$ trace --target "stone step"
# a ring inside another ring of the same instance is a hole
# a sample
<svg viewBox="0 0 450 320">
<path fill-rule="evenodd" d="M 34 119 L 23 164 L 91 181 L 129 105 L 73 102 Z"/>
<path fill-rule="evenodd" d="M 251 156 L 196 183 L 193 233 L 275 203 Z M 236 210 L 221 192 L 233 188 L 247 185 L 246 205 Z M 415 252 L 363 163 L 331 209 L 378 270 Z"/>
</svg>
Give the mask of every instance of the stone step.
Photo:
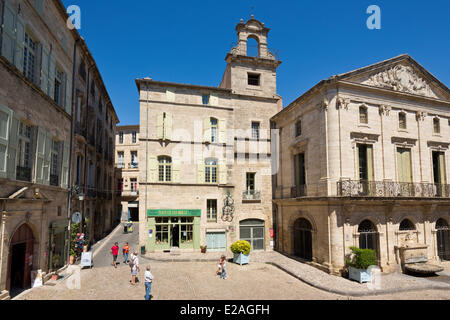
<svg viewBox="0 0 450 320">
<path fill-rule="evenodd" d="M 5 291 L 0 292 L 0 301 L 3 300 L 9 300 L 11 299 L 9 295 L 9 292 L 5 290 Z"/>
</svg>

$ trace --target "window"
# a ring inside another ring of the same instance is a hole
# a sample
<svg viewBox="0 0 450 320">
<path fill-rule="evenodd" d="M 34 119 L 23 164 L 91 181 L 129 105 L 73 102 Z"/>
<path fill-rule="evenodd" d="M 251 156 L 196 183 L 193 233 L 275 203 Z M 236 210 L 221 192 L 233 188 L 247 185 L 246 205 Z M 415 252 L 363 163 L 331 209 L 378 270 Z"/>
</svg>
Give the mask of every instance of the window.
<svg viewBox="0 0 450 320">
<path fill-rule="evenodd" d="M 248 73 L 248 85 L 257 86 L 261 85 L 260 84 L 260 74 Z"/>
<path fill-rule="evenodd" d="M 23 74 L 32 82 L 34 82 L 36 58 L 36 49 L 37 45 L 28 34 L 29 33 L 25 33 L 24 52 Z"/>
<path fill-rule="evenodd" d="M 294 156 L 294 164 L 295 186 L 295 190 L 294 188 L 295 194 L 292 196 L 298 197 L 307 195 L 306 194 L 306 180 L 305 159 L 305 155 L 304 153 L 300 153 Z"/>
<path fill-rule="evenodd" d="M 217 142 L 217 137 L 218 123 L 217 119 L 213 118 L 210 119 L 211 131 L 211 141 L 212 143 Z"/>
<path fill-rule="evenodd" d="M 373 150 L 371 145 L 358 144 L 357 146 L 358 166 L 358 176 L 361 181 L 373 181 L 373 174 L 374 176 L 373 167 Z"/>
<path fill-rule="evenodd" d="M 132 143 L 136 143 L 137 138 L 137 134 L 136 131 L 133 131 L 132 134 Z"/>
<path fill-rule="evenodd" d="M 123 144 L 123 133 L 121 130 L 119 133 L 119 144 Z"/>
<path fill-rule="evenodd" d="M 253 191 L 255 191 L 255 178 L 256 174 L 254 173 L 246 173 L 246 190 L 250 192 Z"/>
<path fill-rule="evenodd" d="M 205 162 L 205 182 L 208 183 L 217 183 L 217 160 L 215 159 L 207 159 Z"/>
<path fill-rule="evenodd" d="M 172 161 L 170 157 L 163 156 L 158 158 L 159 168 L 158 167 L 159 177 L 159 182 L 171 182 L 172 180 Z"/>
<path fill-rule="evenodd" d="M 56 70 L 56 75 L 54 85 L 54 100 L 58 105 L 62 105 L 63 100 L 61 99 L 63 98 L 62 87 L 64 76 L 63 72 L 57 69 Z"/>
<path fill-rule="evenodd" d="M 216 222 L 217 220 L 217 200 L 215 199 L 208 199 L 207 202 L 207 221 L 212 222 Z"/>
<path fill-rule="evenodd" d="M 406 114 L 404 112 L 400 112 L 399 115 L 399 129 L 405 129 L 407 128 L 406 121 Z"/>
<path fill-rule="evenodd" d="M 76 171 L 75 184 L 77 185 L 81 185 L 81 181 L 82 165 L 82 157 L 78 155 L 77 154 L 76 167 Z"/>
<path fill-rule="evenodd" d="M 138 185 L 137 184 L 137 178 L 130 178 L 130 184 L 131 192 L 136 192 L 137 190 Z"/>
<path fill-rule="evenodd" d="M 58 162 L 60 143 L 54 140 L 52 141 L 51 156 L 51 164 L 50 181 L 50 185 L 54 186 L 58 186 L 59 177 Z"/>
<path fill-rule="evenodd" d="M 440 132 L 440 122 L 439 118 L 434 118 L 433 121 L 433 130 L 434 134 L 439 134 Z"/>
<path fill-rule="evenodd" d="M 209 104 L 210 96 L 208 95 L 202 95 L 202 103 L 203 105 L 207 105 Z"/>
<path fill-rule="evenodd" d="M 362 105 L 359 109 L 359 115 L 360 123 L 363 124 L 368 124 L 368 112 L 367 107 L 363 106 Z"/>
<path fill-rule="evenodd" d="M 397 148 L 397 157 L 398 177 L 398 181 L 400 182 L 404 182 L 408 183 L 412 182 L 411 158 L 411 151 L 410 149 L 402 148 Z"/>
<path fill-rule="evenodd" d="M 18 152 L 18 160 L 16 176 L 16 180 L 27 181 L 31 181 L 31 150 L 32 132 L 32 127 L 22 122 L 21 122 L 19 126 Z"/>
<path fill-rule="evenodd" d="M 260 123 L 258 122 L 252 122 L 252 139 L 259 139 L 260 135 Z"/>
<path fill-rule="evenodd" d="M 298 120 L 295 124 L 295 137 L 297 137 L 301 135 L 302 133 L 302 131 L 301 120 Z"/>
<path fill-rule="evenodd" d="M 124 168 L 124 152 L 118 152 L 118 163 L 117 167 L 120 168 Z"/>
<path fill-rule="evenodd" d="M 136 151 L 131 151 L 131 167 L 133 168 L 137 168 L 138 166 L 138 152 Z"/>
<path fill-rule="evenodd" d="M 399 229 L 401 231 L 411 231 L 416 229 L 413 223 L 408 219 L 403 219 L 400 224 Z"/>
</svg>

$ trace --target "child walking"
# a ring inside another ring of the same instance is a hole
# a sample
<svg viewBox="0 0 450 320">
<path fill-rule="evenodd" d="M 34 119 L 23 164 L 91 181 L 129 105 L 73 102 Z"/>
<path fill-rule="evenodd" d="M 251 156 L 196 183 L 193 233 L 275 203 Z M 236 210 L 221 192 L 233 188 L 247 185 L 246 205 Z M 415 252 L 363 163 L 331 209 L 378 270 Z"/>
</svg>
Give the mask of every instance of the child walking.
<svg viewBox="0 0 450 320">
<path fill-rule="evenodd" d="M 226 272 L 226 258 L 223 254 L 220 259 L 220 261 L 219 265 L 221 270 L 220 274 L 220 278 L 222 279 L 226 279 L 227 275 Z"/>
</svg>

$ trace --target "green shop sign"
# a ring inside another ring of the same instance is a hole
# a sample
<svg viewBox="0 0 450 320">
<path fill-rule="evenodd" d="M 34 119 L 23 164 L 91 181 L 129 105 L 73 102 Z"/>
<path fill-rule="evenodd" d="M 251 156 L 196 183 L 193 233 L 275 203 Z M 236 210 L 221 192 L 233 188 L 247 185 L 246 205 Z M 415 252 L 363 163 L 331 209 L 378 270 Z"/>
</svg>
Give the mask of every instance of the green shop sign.
<svg viewBox="0 0 450 320">
<path fill-rule="evenodd" d="M 148 217 L 161 217 L 178 216 L 178 217 L 182 216 L 187 217 L 185 216 L 194 217 L 200 217 L 201 215 L 201 210 L 199 209 L 149 209 L 148 212 Z"/>
</svg>

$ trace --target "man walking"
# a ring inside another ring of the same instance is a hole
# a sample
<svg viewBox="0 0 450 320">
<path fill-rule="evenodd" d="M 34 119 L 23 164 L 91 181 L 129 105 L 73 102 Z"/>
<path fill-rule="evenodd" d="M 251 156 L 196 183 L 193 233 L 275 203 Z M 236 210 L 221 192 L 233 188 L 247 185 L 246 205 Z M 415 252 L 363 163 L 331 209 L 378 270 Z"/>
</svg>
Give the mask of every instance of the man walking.
<svg viewBox="0 0 450 320">
<path fill-rule="evenodd" d="M 152 282 L 154 278 L 150 271 L 150 266 L 148 265 L 144 274 L 145 282 L 145 289 L 146 291 L 145 300 L 150 300 L 152 296 L 151 295 L 151 290 Z"/>
<path fill-rule="evenodd" d="M 128 242 L 126 242 L 123 248 L 124 263 L 128 263 L 128 256 L 130 248 Z"/>
<path fill-rule="evenodd" d="M 114 245 L 111 249 L 111 252 L 113 256 L 113 262 L 112 264 L 116 269 L 117 267 L 116 263 L 119 249 L 118 244 L 116 241 Z"/>
</svg>

